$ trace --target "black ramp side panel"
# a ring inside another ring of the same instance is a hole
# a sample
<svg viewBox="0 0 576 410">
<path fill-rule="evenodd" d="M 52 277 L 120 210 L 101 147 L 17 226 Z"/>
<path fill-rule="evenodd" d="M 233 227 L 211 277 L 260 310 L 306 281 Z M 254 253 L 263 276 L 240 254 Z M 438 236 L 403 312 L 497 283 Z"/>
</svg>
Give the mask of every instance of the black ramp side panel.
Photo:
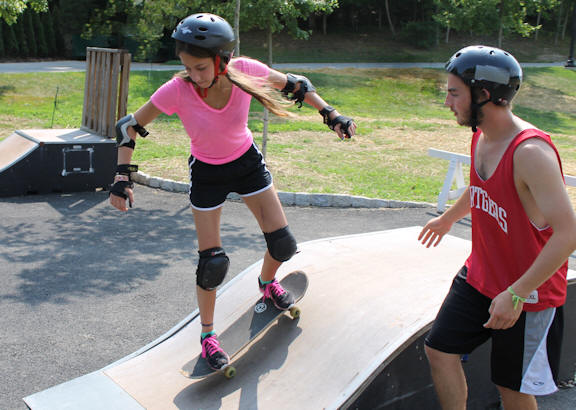
<svg viewBox="0 0 576 410">
<path fill-rule="evenodd" d="M 433 385 L 429 367 L 424 350 L 424 342 L 427 330 L 387 365 L 372 382 L 347 409 L 409 410 L 416 409 L 441 410 Z M 469 386 L 469 395 L 467 405 L 467 410 L 499 409 L 499 397 L 497 389 L 490 381 L 489 357 L 490 353 L 490 343 L 486 343 L 474 352 L 463 365 Z"/>
<path fill-rule="evenodd" d="M 107 189 L 114 176 L 116 165 L 116 150 L 115 141 L 80 129 L 49 129 L 47 130 L 18 130 L 0 143 L 0 197 L 57 192 L 91 191 L 99 188 Z"/>
<path fill-rule="evenodd" d="M 430 370 L 424 351 L 424 341 L 430 327 L 388 364 L 360 394 L 356 400 L 346 408 L 351 409 L 409 410 L 414 409 L 440 410 L 440 406 L 435 393 L 430 374 Z M 487 342 L 470 355 L 463 365 L 469 388 L 469 395 L 466 409 L 473 410 L 498 409 L 500 404 L 497 390 L 490 380 L 490 355 L 491 343 Z M 569 271 L 567 300 L 564 306 L 564 334 L 558 379 L 560 383 L 573 381 L 576 374 L 576 332 L 576 276 L 574 271 Z"/>
<path fill-rule="evenodd" d="M 576 378 L 576 276 L 573 271 L 569 270 L 568 277 L 568 289 L 566 302 L 564 306 L 564 329 L 560 367 L 558 376 L 559 382 L 573 382 Z"/>
</svg>

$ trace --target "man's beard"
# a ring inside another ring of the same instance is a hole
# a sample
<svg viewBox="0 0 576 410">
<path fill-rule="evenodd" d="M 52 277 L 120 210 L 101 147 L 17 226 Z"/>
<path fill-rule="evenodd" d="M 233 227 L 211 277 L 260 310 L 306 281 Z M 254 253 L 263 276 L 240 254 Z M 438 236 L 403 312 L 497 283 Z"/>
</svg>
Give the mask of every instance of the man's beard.
<svg viewBox="0 0 576 410">
<path fill-rule="evenodd" d="M 476 120 L 474 125 L 473 123 L 473 117 L 472 113 L 474 109 L 474 108 L 470 107 L 458 120 L 459 125 L 472 127 L 473 125 L 478 126 L 482 121 L 484 117 L 482 109 L 482 107 L 476 107 Z"/>
</svg>

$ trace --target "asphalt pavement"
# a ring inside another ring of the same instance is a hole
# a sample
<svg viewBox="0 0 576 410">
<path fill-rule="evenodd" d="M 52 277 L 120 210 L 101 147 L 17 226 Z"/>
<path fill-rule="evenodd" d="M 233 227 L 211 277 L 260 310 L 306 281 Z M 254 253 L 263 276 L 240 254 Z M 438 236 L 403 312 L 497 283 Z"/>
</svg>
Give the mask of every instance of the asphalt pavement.
<svg viewBox="0 0 576 410">
<path fill-rule="evenodd" d="M 186 193 L 168 192 L 139 185 L 136 190 L 136 206 L 127 213 L 118 212 L 107 204 L 107 192 L 92 192 L 0 198 L 0 242 L 2 246 L 0 257 L 0 280 L 3 285 L 0 291 L 0 326 L 3 335 L 0 339 L 0 409 L 24 409 L 23 397 L 99 369 L 137 350 L 165 333 L 196 308 L 195 293 L 196 237 Z M 338 208 L 286 206 L 285 210 L 292 230 L 299 242 L 329 237 L 422 225 L 436 214 L 435 208 Z M 265 249 L 265 242 L 254 218 L 242 203 L 230 201 L 224 207 L 221 226 L 223 245 L 232 260 L 227 281 L 261 258 Z M 576 389 L 565 389 L 542 400 L 542 409 L 572 409 L 576 399 Z M 470 239 L 469 220 L 464 220 L 453 227 L 452 235 Z M 420 246 L 415 237 L 413 246 Z"/>
</svg>

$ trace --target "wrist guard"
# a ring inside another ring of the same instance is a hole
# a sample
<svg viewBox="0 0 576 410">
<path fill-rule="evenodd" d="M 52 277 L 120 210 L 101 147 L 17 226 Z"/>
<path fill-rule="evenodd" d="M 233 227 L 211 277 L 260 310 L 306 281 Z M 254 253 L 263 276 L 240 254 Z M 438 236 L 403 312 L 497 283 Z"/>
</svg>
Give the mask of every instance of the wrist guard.
<svg viewBox="0 0 576 410">
<path fill-rule="evenodd" d="M 340 124 L 342 132 L 348 137 L 346 138 L 351 138 L 349 131 L 349 126 L 353 123 L 353 119 L 349 117 L 340 115 L 331 120 L 329 114 L 336 110 L 329 105 L 328 105 L 318 112 L 323 116 L 323 122 L 328 125 L 331 130 L 334 130 L 336 125 Z"/>
<path fill-rule="evenodd" d="M 335 110 L 332 106 L 328 105 L 323 108 L 324 109 L 319 110 L 319 114 L 323 117 L 323 123 L 328 125 L 330 121 L 330 119 L 329 114 Z"/>
<path fill-rule="evenodd" d="M 129 177 L 130 178 L 131 173 L 134 172 L 138 172 L 138 165 L 128 164 L 121 164 L 117 166 L 117 175 L 125 175 Z"/>
<path fill-rule="evenodd" d="M 110 195 L 113 195 L 118 196 L 124 199 L 124 200 L 128 199 L 128 195 L 125 193 L 125 189 L 128 188 L 132 189 L 134 186 L 133 182 L 129 181 L 120 180 L 116 180 L 112 186 L 110 188 Z M 132 206 L 131 202 L 130 204 L 130 208 Z"/>
<path fill-rule="evenodd" d="M 287 81 L 285 87 L 281 91 L 285 98 L 295 101 L 298 105 L 299 109 L 304 101 L 306 92 L 315 92 L 316 90 L 308 78 L 304 76 L 287 73 Z M 297 83 L 299 87 L 297 91 L 295 91 Z"/>
<path fill-rule="evenodd" d="M 117 166 L 117 172 L 114 181 L 113 185 L 110 187 L 109 194 L 118 196 L 124 199 L 124 200 L 129 199 L 127 194 L 125 193 L 125 189 L 128 188 L 133 189 L 134 185 L 131 179 L 131 172 L 138 172 L 138 166 L 130 164 L 121 164 Z M 130 201 L 128 206 L 132 207 L 132 203 Z"/>
<path fill-rule="evenodd" d="M 120 147 L 124 146 L 133 149 L 135 148 L 135 141 L 128 136 L 127 127 L 132 126 L 137 133 L 142 137 L 146 137 L 149 133 L 145 128 L 138 124 L 138 123 L 132 114 L 129 114 L 119 120 L 116 124 L 116 132 L 117 146 Z"/>
<path fill-rule="evenodd" d="M 331 130 L 335 129 L 336 125 L 340 124 L 340 128 L 347 138 L 351 138 L 350 134 L 349 129 L 353 122 L 353 119 L 346 116 L 340 115 L 332 119 L 327 118 L 329 117 L 325 117 L 325 122 Z"/>
</svg>

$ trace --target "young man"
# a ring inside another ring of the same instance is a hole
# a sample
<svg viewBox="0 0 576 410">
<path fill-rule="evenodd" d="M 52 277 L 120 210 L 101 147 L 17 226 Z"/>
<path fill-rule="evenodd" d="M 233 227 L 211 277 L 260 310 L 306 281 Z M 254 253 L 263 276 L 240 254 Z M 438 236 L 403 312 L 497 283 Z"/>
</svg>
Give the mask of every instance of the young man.
<svg viewBox="0 0 576 410">
<path fill-rule="evenodd" d="M 419 240 L 428 247 L 437 245 L 455 222 L 471 213 L 472 221 L 472 251 L 464 266 L 456 276 L 426 341 L 426 351 L 439 400 L 444 409 L 466 409 L 467 384 L 460 360 L 461 354 L 467 354 L 486 341 L 492 339 L 492 380 L 498 387 L 505 409 L 537 409 L 536 395 L 546 395 L 555 391 L 563 324 L 562 309 L 566 295 L 567 259 L 576 248 L 576 218 L 565 188 L 559 155 L 549 136 L 512 113 L 510 103 L 522 82 L 522 70 L 515 58 L 504 50 L 483 46 L 470 46 L 459 51 L 445 64 L 448 73 L 446 105 L 453 111 L 459 125 L 472 127 L 470 186 L 456 203 L 440 216 L 429 221 L 419 235 Z"/>
</svg>

